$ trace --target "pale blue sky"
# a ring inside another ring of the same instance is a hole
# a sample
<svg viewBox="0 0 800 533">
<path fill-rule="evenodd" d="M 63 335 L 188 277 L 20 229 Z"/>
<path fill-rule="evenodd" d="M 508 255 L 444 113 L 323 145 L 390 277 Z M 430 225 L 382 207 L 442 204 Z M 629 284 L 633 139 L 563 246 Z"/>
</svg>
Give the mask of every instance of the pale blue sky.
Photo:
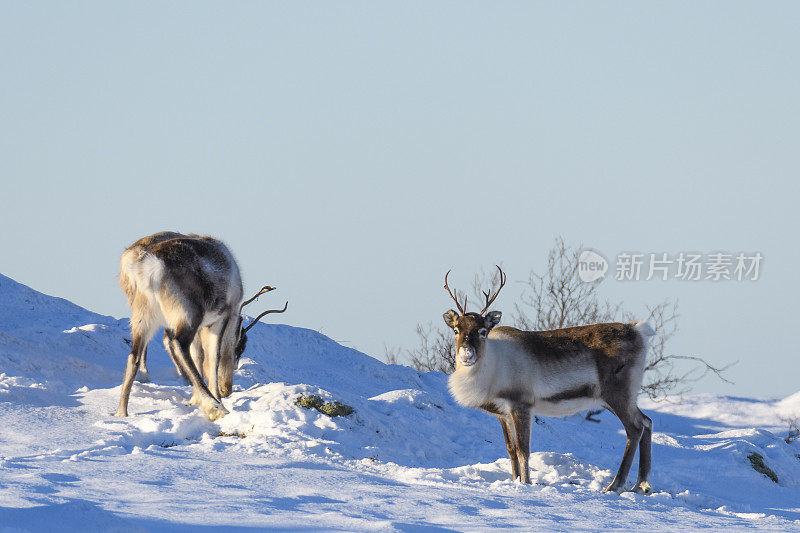
<svg viewBox="0 0 800 533">
<path fill-rule="evenodd" d="M 638 311 L 669 296 L 681 300 L 680 334 L 671 347 L 718 362 L 741 361 L 731 372 L 735 387 L 706 379 L 696 389 L 739 395 L 784 396 L 800 390 L 796 314 L 798 251 L 797 177 L 800 116 L 800 4 L 789 2 L 543 3 L 519 2 L 287 3 L 0 2 L 0 272 L 44 292 L 62 296 L 100 313 L 128 316 L 116 279 L 119 254 L 135 238 L 164 229 L 212 234 L 226 240 L 240 261 L 248 291 L 268 282 L 281 288 L 255 307 L 290 299 L 290 311 L 276 320 L 320 330 L 335 339 L 381 358 L 384 345 L 412 345 L 417 322 L 438 321 L 451 302 L 442 288 L 443 272 L 454 267 L 453 284 L 467 286 L 475 270 L 502 261 L 512 281 L 525 280 L 530 267 L 541 267 L 556 234 L 604 252 L 759 251 L 765 256 L 761 280 L 752 283 L 604 282 L 604 294 Z M 511 283 L 495 305 L 509 315 L 521 284 Z"/>
</svg>

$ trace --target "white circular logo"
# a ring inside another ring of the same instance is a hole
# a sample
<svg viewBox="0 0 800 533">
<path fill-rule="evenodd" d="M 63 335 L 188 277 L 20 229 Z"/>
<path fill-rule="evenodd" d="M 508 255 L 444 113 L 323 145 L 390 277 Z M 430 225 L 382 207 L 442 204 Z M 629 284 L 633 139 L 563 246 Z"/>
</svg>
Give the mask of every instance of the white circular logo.
<svg viewBox="0 0 800 533">
<path fill-rule="evenodd" d="M 591 250 L 583 250 L 579 256 L 578 265 L 578 274 L 581 281 L 588 283 L 603 279 L 608 269 L 608 262 L 603 256 L 598 253 Z"/>
</svg>

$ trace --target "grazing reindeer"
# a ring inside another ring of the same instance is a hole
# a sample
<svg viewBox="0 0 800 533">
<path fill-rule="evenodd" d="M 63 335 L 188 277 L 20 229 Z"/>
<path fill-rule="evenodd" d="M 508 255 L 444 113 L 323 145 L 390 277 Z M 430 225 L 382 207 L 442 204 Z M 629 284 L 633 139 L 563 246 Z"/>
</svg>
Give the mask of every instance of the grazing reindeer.
<svg viewBox="0 0 800 533">
<path fill-rule="evenodd" d="M 132 346 L 123 380 L 120 402 L 115 416 L 127 416 L 127 407 L 132 383 L 143 361 L 146 345 L 158 327 L 164 327 L 167 347 L 172 359 L 191 383 L 194 389 L 190 403 L 198 404 L 212 421 L 228 413 L 220 402 L 220 398 L 229 395 L 232 389 L 232 377 L 235 363 L 246 344 L 246 328 L 242 329 L 241 308 L 258 296 L 273 289 L 265 286 L 256 296 L 242 304 L 242 283 L 238 267 L 231 253 L 223 243 L 213 238 L 169 232 L 162 232 L 139 240 L 123 252 L 120 265 L 120 284 L 131 306 Z M 209 386 L 204 383 L 200 373 L 201 367 L 205 372 Z"/>
<path fill-rule="evenodd" d="M 445 287 L 460 311 L 450 310 L 443 314 L 445 322 L 455 333 L 456 369 L 449 379 L 449 387 L 455 399 L 464 406 L 479 408 L 497 416 L 501 424 L 510 458 L 513 478 L 530 484 L 528 461 L 531 430 L 531 415 L 566 416 L 601 405 L 615 414 L 622 423 L 627 435 L 627 444 L 618 472 L 606 490 L 619 492 L 625 483 L 638 446 L 640 450 L 638 480 L 633 491 L 648 494 L 652 489 L 648 481 L 651 465 L 651 445 L 652 421 L 637 407 L 637 398 L 643 375 L 648 337 L 655 333 L 645 321 L 634 324 L 605 323 L 546 331 L 525 331 L 505 326 L 496 327 L 501 318 L 501 311 L 486 312 L 505 284 L 506 276 L 498 265 L 501 283 L 495 293 L 483 292 L 487 303 L 480 313 L 466 312 L 466 296 L 463 307 L 445 281 Z"/>
</svg>

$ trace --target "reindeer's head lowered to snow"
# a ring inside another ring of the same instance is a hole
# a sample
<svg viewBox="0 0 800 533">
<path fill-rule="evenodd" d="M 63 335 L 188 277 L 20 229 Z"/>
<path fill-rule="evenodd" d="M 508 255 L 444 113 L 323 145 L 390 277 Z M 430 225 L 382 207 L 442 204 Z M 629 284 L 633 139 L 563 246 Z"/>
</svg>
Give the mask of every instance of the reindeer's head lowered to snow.
<svg viewBox="0 0 800 533">
<path fill-rule="evenodd" d="M 502 270 L 497 266 L 500 276 L 500 284 L 496 292 L 492 295 L 488 292 L 484 292 L 485 300 L 485 306 L 479 313 L 467 312 L 467 299 L 465 295 L 463 306 L 458 300 L 455 293 L 448 287 L 447 281 L 450 271 L 446 274 L 444 287 L 456 304 L 458 311 L 448 310 L 443 316 L 445 322 L 455 333 L 455 356 L 456 368 L 474 366 L 483 354 L 487 333 L 499 323 L 502 315 L 501 311 L 487 311 L 503 287 L 506 281 L 506 277 Z"/>
<path fill-rule="evenodd" d="M 264 316 L 271 313 L 280 313 L 285 312 L 288 307 L 288 300 L 283 309 L 275 309 L 264 311 L 252 320 L 248 326 L 243 327 L 243 321 L 242 311 L 244 307 L 254 301 L 260 296 L 277 288 L 269 286 L 264 286 L 253 296 L 240 305 L 239 315 L 234 333 L 235 337 L 229 349 L 229 355 L 222 354 L 221 361 L 229 361 L 229 364 L 220 364 L 218 370 L 218 378 L 220 393 L 222 397 L 226 397 L 232 392 L 233 374 L 239 360 L 246 348 L 247 342 L 247 331 L 251 329 Z M 206 372 L 212 371 L 211 369 L 207 369 Z"/>
</svg>

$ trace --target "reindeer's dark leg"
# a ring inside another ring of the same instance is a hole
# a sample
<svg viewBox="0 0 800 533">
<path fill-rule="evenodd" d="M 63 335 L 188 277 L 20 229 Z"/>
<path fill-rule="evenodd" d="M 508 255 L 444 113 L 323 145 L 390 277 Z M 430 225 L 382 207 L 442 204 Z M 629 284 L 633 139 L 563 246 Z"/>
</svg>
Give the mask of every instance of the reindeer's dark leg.
<svg viewBox="0 0 800 533">
<path fill-rule="evenodd" d="M 640 414 L 643 419 L 643 427 L 642 436 L 639 445 L 639 470 L 637 482 L 632 491 L 639 493 L 646 494 L 651 493 L 652 488 L 649 482 L 649 476 L 651 468 L 651 451 L 652 429 L 652 423 L 651 419 L 639 411 Z"/>
<path fill-rule="evenodd" d="M 169 355 L 176 369 L 178 376 L 182 377 L 188 384 L 188 379 L 184 376 L 182 368 L 175 356 L 172 349 L 171 345 L 171 341 L 166 329 L 165 328 L 163 336 L 163 344 L 165 349 Z"/>
<path fill-rule="evenodd" d="M 197 333 L 190 346 L 189 350 L 191 359 L 201 378 L 205 380 L 205 381 L 208 386 L 208 374 L 204 370 L 204 352 L 202 346 L 202 339 L 205 328 L 201 328 Z M 188 401 L 189 405 L 200 405 L 199 389 L 193 387 L 193 392 L 191 397 Z M 183 378 L 189 383 L 188 376 Z"/>
<path fill-rule="evenodd" d="M 511 469 L 512 479 L 519 479 L 520 472 L 516 447 L 516 434 L 514 430 L 512 418 L 501 410 L 493 403 L 489 402 L 481 406 L 481 409 L 496 416 L 501 424 L 508 454 L 511 462 Z"/>
<path fill-rule="evenodd" d="M 511 415 L 515 431 L 516 441 L 516 450 L 519 467 L 520 477 L 521 482 L 530 484 L 529 465 L 530 442 L 531 430 L 531 417 L 529 409 L 524 406 L 519 405 L 512 408 Z"/>
<path fill-rule="evenodd" d="M 178 374 L 186 384 L 191 385 L 192 383 L 187 374 L 184 370 L 179 358 L 176 354 L 173 342 L 175 337 L 171 331 L 165 328 L 164 332 L 163 343 L 166 350 L 176 368 Z M 198 389 L 193 387 L 191 398 L 187 402 L 188 405 L 199 405 L 200 403 Z M 199 345 L 199 341 L 195 339 L 190 346 L 190 353 L 193 361 L 195 355 L 194 353 L 196 345 Z"/>
<path fill-rule="evenodd" d="M 132 385 L 138 370 L 141 358 L 145 349 L 148 339 L 141 333 L 137 332 L 132 335 L 132 348 L 128 358 L 125 372 L 122 384 L 119 406 L 114 416 L 120 417 L 124 417 L 128 416 L 127 408 Z"/>
<path fill-rule="evenodd" d="M 146 344 L 140 360 L 138 368 L 138 380 L 143 383 L 150 381 L 149 373 L 147 367 L 147 355 L 148 351 L 147 348 Z"/>
<path fill-rule="evenodd" d="M 229 413 L 218 400 L 213 397 L 206 385 L 203 381 L 189 354 L 190 346 L 197 332 L 197 326 L 182 325 L 171 339 L 171 346 L 174 352 L 175 357 L 180 364 L 185 374 L 189 379 L 193 386 L 201 408 L 211 420 L 215 420 Z"/>
<path fill-rule="evenodd" d="M 507 451 L 511 461 L 512 479 L 518 479 L 520 476 L 520 466 L 518 460 L 517 450 L 515 442 L 515 435 L 512 431 L 512 428 L 508 427 L 513 424 L 510 419 L 506 418 L 502 415 L 497 415 L 502 428 L 505 440 Z"/>
<path fill-rule="evenodd" d="M 616 475 L 609 486 L 604 490 L 608 491 L 619 492 L 625 483 L 633 461 L 639 443 L 642 438 L 644 430 L 644 416 L 635 405 L 632 408 L 626 405 L 618 408 L 611 406 L 611 411 L 615 413 L 622 423 L 626 432 L 627 438 L 626 446 L 620 466 Z M 649 446 L 648 448 L 648 459 L 649 457 Z"/>
<path fill-rule="evenodd" d="M 120 401 L 115 416 L 122 417 L 128 416 L 127 408 L 132 386 L 148 343 L 154 332 L 153 319 L 151 312 L 146 300 L 142 296 L 137 296 L 132 305 L 131 328 L 132 343 L 121 388 Z"/>
</svg>

